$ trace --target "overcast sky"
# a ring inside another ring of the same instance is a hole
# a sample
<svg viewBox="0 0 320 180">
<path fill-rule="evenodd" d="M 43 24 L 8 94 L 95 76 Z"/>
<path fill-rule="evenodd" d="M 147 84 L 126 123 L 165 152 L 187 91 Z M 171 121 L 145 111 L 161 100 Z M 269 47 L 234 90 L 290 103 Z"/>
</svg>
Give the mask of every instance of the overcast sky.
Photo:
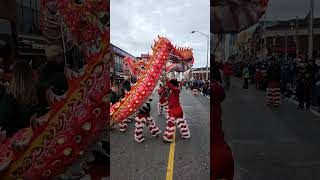
<svg viewBox="0 0 320 180">
<path fill-rule="evenodd" d="M 111 0 L 111 43 L 121 48 L 135 56 L 141 56 L 139 54 L 151 52 L 151 47 L 158 34 L 167 37 L 174 45 L 194 48 L 195 67 L 201 67 L 206 66 L 206 38 L 199 34 L 191 34 L 190 32 L 194 30 L 200 31 L 206 34 L 210 33 L 209 0 L 139 0 Z M 309 10 L 309 0 L 269 0 L 269 4 L 266 16 L 267 20 L 278 20 L 293 19 L 297 16 L 301 17 L 305 17 Z M 315 6 L 315 17 L 320 17 L 320 0 L 314 0 Z"/>
<path fill-rule="evenodd" d="M 297 16 L 301 18 L 305 17 L 309 11 L 310 7 L 310 0 L 269 0 L 268 9 L 267 8 L 266 18 L 269 20 L 278 20 L 293 19 Z M 315 17 L 320 17 L 320 1 L 318 0 L 314 0 L 314 13 Z"/>
<path fill-rule="evenodd" d="M 110 17 L 111 23 L 111 43 L 135 56 L 140 56 L 140 54 L 151 52 L 151 47 L 158 34 L 166 37 L 175 45 L 181 47 L 190 47 L 194 49 L 194 54 L 195 62 L 194 67 L 202 67 L 206 66 L 206 56 L 207 42 L 206 37 L 198 33 L 192 34 L 191 31 L 199 31 L 205 34 L 209 35 L 210 31 L 210 16 L 209 0 L 128 0 L 111 0 L 111 13 Z"/>
</svg>

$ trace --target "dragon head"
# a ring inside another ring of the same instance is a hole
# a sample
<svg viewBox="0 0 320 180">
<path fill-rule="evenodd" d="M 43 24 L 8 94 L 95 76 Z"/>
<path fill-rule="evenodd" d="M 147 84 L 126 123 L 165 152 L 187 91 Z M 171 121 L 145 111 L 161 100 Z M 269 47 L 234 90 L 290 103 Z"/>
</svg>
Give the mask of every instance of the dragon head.
<svg viewBox="0 0 320 180">
<path fill-rule="evenodd" d="M 63 21 L 68 30 L 67 34 L 72 41 L 80 45 L 84 48 L 84 54 L 88 57 L 96 56 L 101 50 L 105 49 L 108 43 L 110 38 L 109 31 L 109 23 L 110 25 L 109 16 L 109 1 L 101 0 L 60 0 L 56 1 L 59 12 L 63 18 Z"/>
<path fill-rule="evenodd" d="M 180 48 L 174 47 L 172 50 L 171 55 L 170 53 L 168 64 L 166 68 L 166 72 L 173 72 L 171 71 L 180 72 L 184 72 L 188 70 L 192 67 L 194 63 L 194 59 L 192 49 L 190 48 Z"/>
</svg>

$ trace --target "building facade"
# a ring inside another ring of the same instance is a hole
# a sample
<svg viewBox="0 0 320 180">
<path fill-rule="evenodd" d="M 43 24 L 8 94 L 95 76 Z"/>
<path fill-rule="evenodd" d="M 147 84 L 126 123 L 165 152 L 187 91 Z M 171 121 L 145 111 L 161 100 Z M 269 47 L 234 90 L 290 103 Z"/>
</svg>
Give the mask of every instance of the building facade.
<svg viewBox="0 0 320 180">
<path fill-rule="evenodd" d="M 308 17 L 304 19 L 294 19 L 286 21 L 279 21 L 272 24 L 274 25 L 263 28 L 265 29 L 262 35 L 262 41 L 261 45 L 265 45 L 264 46 L 268 52 L 268 55 L 273 55 L 277 56 L 280 55 L 284 55 L 287 51 L 287 56 L 292 58 L 299 57 L 308 57 L 308 37 L 309 33 L 308 22 L 309 24 Z M 313 22 L 313 58 L 319 57 L 320 45 L 320 18 L 315 18 Z"/>
<path fill-rule="evenodd" d="M 16 8 L 17 26 L 17 30 L 19 34 L 23 33 L 32 34 L 41 34 L 40 31 L 39 27 L 40 21 L 40 0 L 16 0 Z"/>
<path fill-rule="evenodd" d="M 191 69 L 192 77 L 193 80 L 199 79 L 200 80 L 206 80 L 206 67 L 202 67 L 200 68 L 193 68 Z M 210 67 L 208 67 L 208 77 L 210 77 Z"/>
<path fill-rule="evenodd" d="M 122 49 L 112 44 L 111 45 L 111 60 L 110 73 L 111 79 L 123 79 L 125 75 L 129 74 L 129 72 L 127 69 L 123 69 L 124 64 L 123 62 L 123 58 L 127 56 L 132 58 L 135 59 L 137 58 Z"/>
<path fill-rule="evenodd" d="M 42 36 L 39 29 L 40 13 L 40 0 L 0 0 L 0 31 L 1 39 L 7 41 L 10 45 L 11 49 L 13 49 L 13 55 L 21 58 L 31 60 L 29 59 L 42 58 L 45 56 L 45 51 L 46 39 Z"/>
</svg>

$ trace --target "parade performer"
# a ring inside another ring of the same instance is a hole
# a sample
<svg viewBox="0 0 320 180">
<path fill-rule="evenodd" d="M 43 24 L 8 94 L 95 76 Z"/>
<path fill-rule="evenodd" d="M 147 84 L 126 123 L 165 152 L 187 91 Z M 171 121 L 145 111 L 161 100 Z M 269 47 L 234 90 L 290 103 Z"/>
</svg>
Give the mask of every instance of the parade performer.
<svg viewBox="0 0 320 180">
<path fill-rule="evenodd" d="M 115 82 L 112 88 L 111 87 L 110 100 L 110 104 L 111 102 L 110 106 L 111 106 L 120 101 L 121 98 L 125 96 L 124 95 L 125 92 L 123 91 L 119 82 Z M 128 124 L 127 126 L 126 120 L 119 122 L 119 131 L 121 132 L 125 132 L 127 128 Z"/>
<path fill-rule="evenodd" d="M 215 60 L 215 56 L 210 57 L 214 62 L 211 68 L 212 76 L 211 74 L 210 87 L 211 91 L 210 92 L 211 99 L 210 104 L 211 120 L 210 124 L 211 148 L 212 155 L 211 156 L 211 162 L 212 166 L 211 171 L 211 179 L 221 179 L 232 180 L 234 175 L 234 162 L 231 150 L 229 145 L 225 142 L 224 137 L 224 133 L 222 127 L 222 118 L 221 120 L 222 113 L 221 104 L 225 98 L 225 93 L 221 84 L 221 77 L 217 63 Z"/>
<path fill-rule="evenodd" d="M 280 103 L 280 98 L 281 100 L 280 94 L 281 96 L 280 88 L 281 70 L 281 69 L 277 62 L 275 58 L 272 58 L 272 62 L 270 66 L 267 71 L 267 78 L 268 82 L 267 93 L 267 105 L 269 105 L 278 106 Z"/>
<path fill-rule="evenodd" d="M 222 129 L 222 125 L 221 114 L 222 114 L 221 105 L 225 97 L 224 91 L 220 83 L 216 80 L 212 80 L 212 90 L 211 92 L 213 97 L 211 100 L 211 104 L 210 108 L 211 114 L 211 142 L 211 149 L 213 149 L 213 153 L 211 156 L 211 162 L 213 165 L 213 172 L 211 172 L 214 179 L 223 179 L 232 180 L 234 175 L 234 161 L 232 156 L 232 152 L 230 146 L 225 142 L 224 137 L 224 133 Z"/>
<path fill-rule="evenodd" d="M 162 115 L 163 109 L 167 109 L 164 107 L 167 106 L 168 102 L 167 104 L 167 95 L 165 86 L 162 84 L 160 84 L 160 89 L 159 87 L 158 93 L 159 97 L 160 97 L 158 105 L 158 109 L 159 115 Z"/>
<path fill-rule="evenodd" d="M 157 137 L 161 132 L 157 126 L 156 125 L 154 120 L 151 116 L 150 114 L 151 110 L 150 101 L 151 103 L 152 99 L 148 99 L 150 100 L 144 105 L 146 106 L 142 106 L 138 112 L 136 118 L 135 117 L 136 122 L 135 124 L 136 130 L 135 128 L 135 133 L 134 137 L 136 142 L 140 143 L 144 141 L 143 128 L 144 130 L 145 123 L 149 129 L 149 130 L 153 137 Z"/>
<path fill-rule="evenodd" d="M 183 111 L 180 104 L 179 99 L 180 90 L 178 81 L 175 79 L 171 79 L 171 80 L 166 82 L 167 87 L 171 90 L 170 91 L 168 98 L 168 106 L 169 110 L 168 111 L 169 115 L 169 119 L 167 120 L 167 124 L 165 134 L 164 132 L 163 140 L 167 142 L 173 142 L 173 135 L 175 131 L 175 127 L 177 122 L 177 125 L 180 130 L 181 137 L 184 139 L 189 139 L 190 137 L 190 133 L 187 122 L 186 121 L 183 117 Z"/>
<path fill-rule="evenodd" d="M 131 87 L 131 85 L 130 76 L 124 76 L 124 81 L 122 82 L 123 96 L 124 98 L 125 96 L 129 91 L 130 93 Z M 132 122 L 132 117 L 128 117 L 128 118 L 119 123 L 120 132 L 125 132 L 128 126 L 129 125 L 127 124 Z"/>
</svg>

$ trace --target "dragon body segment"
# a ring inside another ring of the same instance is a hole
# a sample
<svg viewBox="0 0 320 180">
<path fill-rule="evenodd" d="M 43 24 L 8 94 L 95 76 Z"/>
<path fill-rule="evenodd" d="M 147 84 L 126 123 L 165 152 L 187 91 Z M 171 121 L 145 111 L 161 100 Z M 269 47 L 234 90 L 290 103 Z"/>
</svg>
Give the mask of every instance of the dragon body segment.
<svg viewBox="0 0 320 180">
<path fill-rule="evenodd" d="M 143 63 L 139 62 L 134 63 L 133 60 L 127 57 L 125 61 L 133 74 L 138 76 L 137 81 L 131 88 L 131 91 L 127 93 L 125 97 L 111 107 L 110 111 L 111 119 L 111 126 L 118 122 L 120 122 L 136 112 L 152 93 L 159 79 L 163 72 L 167 72 L 171 70 L 179 64 L 183 63 L 187 64 L 192 65 L 194 61 L 192 49 L 186 48 L 178 48 L 172 45 L 168 39 L 163 37 L 159 37 L 159 38 L 152 47 L 153 53 L 150 58 L 147 59 L 147 62 Z M 167 68 L 167 63 L 171 60 L 171 68 Z M 144 66 L 144 68 L 141 67 Z"/>
<path fill-rule="evenodd" d="M 0 146 L 0 179 L 49 179 L 58 175 L 79 158 L 86 152 L 87 148 L 97 141 L 103 132 L 109 125 L 108 101 L 106 96 L 109 91 L 109 61 L 110 57 L 109 50 L 109 27 L 104 15 L 109 13 L 109 1 L 104 1 L 94 0 L 82 2 L 82 1 L 69 1 L 42 0 L 42 9 L 55 7 L 64 24 L 68 30 L 69 38 L 82 46 L 86 56 L 86 64 L 82 71 L 78 72 L 65 68 L 65 74 L 68 81 L 69 90 L 63 95 L 59 97 L 49 90 L 47 93 L 47 98 L 50 105 L 50 110 L 46 115 L 37 118 L 33 115 L 32 120 L 36 124 L 19 131 L 12 137 L 4 140 Z M 13 143 L 21 147 L 16 150 L 11 149 Z M 71 14 L 76 13 L 76 18 Z M 93 32 L 90 35 L 86 32 Z M 86 29 L 90 25 L 91 29 Z"/>
</svg>

